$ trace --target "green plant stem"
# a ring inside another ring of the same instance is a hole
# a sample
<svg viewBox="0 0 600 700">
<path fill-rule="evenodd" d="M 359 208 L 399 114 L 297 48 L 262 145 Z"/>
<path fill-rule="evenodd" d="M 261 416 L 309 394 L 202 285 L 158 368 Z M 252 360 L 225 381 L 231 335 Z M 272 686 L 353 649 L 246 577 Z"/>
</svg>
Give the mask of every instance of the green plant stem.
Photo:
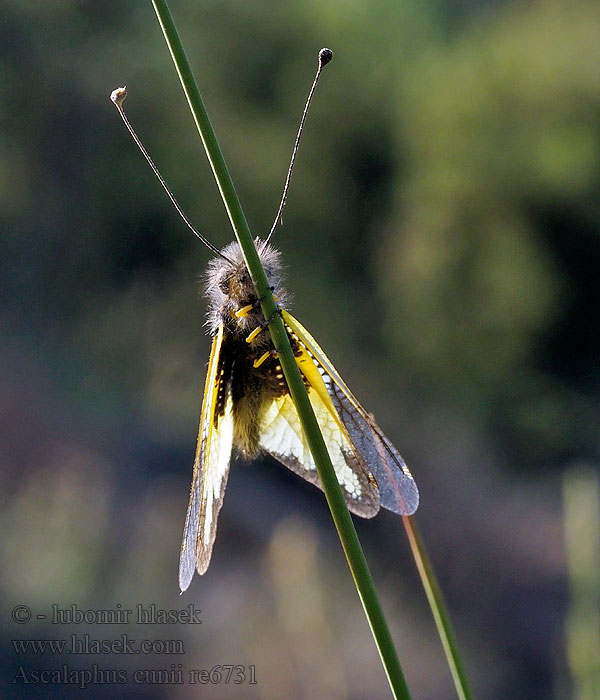
<svg viewBox="0 0 600 700">
<path fill-rule="evenodd" d="M 429 558 L 415 519 L 410 516 L 403 516 L 403 521 L 412 551 L 426 594 L 447 659 L 458 696 L 462 700 L 473 700 L 464 668 L 458 650 L 449 616 Z"/>
<path fill-rule="evenodd" d="M 321 433 L 309 400 L 281 318 L 279 314 L 252 238 L 249 228 L 190 67 L 166 2 L 162 0 L 153 0 L 153 4 L 203 143 L 229 217 L 260 300 L 264 317 L 270 319 L 269 328 L 294 403 L 315 462 L 332 515 L 360 598 L 377 646 L 394 697 L 409 700 L 410 696 L 387 623 L 383 614 L 369 570 L 355 529 L 346 505 Z"/>
</svg>

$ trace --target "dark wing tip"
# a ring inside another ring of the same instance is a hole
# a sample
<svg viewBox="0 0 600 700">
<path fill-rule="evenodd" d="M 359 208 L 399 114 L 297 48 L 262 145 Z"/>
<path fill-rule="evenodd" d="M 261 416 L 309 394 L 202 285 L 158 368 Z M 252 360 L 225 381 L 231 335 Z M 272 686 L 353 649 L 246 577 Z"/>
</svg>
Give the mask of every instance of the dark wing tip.
<svg viewBox="0 0 600 700">
<path fill-rule="evenodd" d="M 419 504 L 419 493 L 416 483 L 412 477 L 404 474 L 400 478 L 396 480 L 394 487 L 389 486 L 385 487 L 380 484 L 381 504 L 383 507 L 397 514 L 407 516 L 415 513 Z"/>
</svg>

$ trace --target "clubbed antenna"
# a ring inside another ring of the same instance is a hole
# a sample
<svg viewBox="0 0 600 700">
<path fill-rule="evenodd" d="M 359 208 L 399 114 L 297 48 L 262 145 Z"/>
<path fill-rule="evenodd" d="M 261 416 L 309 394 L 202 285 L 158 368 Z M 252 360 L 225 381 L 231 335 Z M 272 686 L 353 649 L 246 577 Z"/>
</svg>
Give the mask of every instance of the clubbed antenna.
<svg viewBox="0 0 600 700">
<path fill-rule="evenodd" d="M 127 95 L 127 90 L 125 86 L 116 89 L 111 93 L 110 98 L 115 105 L 124 123 L 141 152 L 148 163 L 179 214 L 183 220 L 190 229 L 213 253 L 230 262 L 227 258 L 194 227 L 182 209 L 156 166 L 130 123 L 125 113 L 122 105 Z"/>
<path fill-rule="evenodd" d="M 285 205 L 293 168 L 299 144 L 305 121 L 316 86 L 323 69 L 333 58 L 333 52 L 327 48 L 322 48 L 319 52 L 318 61 L 319 61 L 317 70 L 304 108 L 294 146 L 279 207 L 271 229 L 263 245 L 263 249 L 271 238 L 278 224 L 281 220 L 282 212 Z"/>
</svg>

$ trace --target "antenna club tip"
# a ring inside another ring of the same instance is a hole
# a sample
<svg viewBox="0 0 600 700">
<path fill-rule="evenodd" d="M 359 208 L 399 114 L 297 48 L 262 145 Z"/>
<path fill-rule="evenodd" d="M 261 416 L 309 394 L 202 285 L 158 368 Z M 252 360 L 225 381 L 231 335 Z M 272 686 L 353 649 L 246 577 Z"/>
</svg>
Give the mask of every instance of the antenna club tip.
<svg viewBox="0 0 600 700">
<path fill-rule="evenodd" d="M 125 85 L 116 89 L 111 92 L 110 98 L 118 107 L 122 107 L 121 106 L 127 95 L 127 89 Z"/>
<path fill-rule="evenodd" d="M 333 51 L 328 48 L 322 48 L 319 52 L 319 64 L 321 68 L 328 64 L 332 60 L 333 56 Z"/>
</svg>

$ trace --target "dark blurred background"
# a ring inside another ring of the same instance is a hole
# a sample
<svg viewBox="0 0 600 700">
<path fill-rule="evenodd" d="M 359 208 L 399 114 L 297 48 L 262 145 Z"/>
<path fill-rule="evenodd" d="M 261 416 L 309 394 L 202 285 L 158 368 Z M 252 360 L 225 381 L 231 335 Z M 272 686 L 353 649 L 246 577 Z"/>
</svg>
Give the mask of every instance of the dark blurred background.
<svg viewBox="0 0 600 700">
<path fill-rule="evenodd" d="M 286 261 L 294 313 L 313 332 L 357 395 L 404 454 L 421 488 L 418 518 L 448 604 L 477 698 L 591 700 L 600 696 L 598 585 L 599 332 L 600 190 L 600 9 L 595 1 L 357 0 L 255 2 L 171 0 L 172 10 L 254 234 L 265 235 L 275 214 L 298 121 L 322 45 L 332 47 L 336 57 L 324 75 L 305 130 L 284 219 L 275 240 Z M 199 281 L 210 253 L 184 228 L 107 99 L 113 87 L 128 84 L 127 113 L 191 219 L 219 247 L 233 237 L 150 3 L 1 0 L 0 263 L 0 410 L 3 697 L 174 698 L 388 698 L 387 684 L 321 493 L 270 460 L 233 464 L 210 571 L 179 598 L 177 564 L 209 348 Z M 388 512 L 357 524 L 414 698 L 449 700 L 456 695 L 399 518 Z M 70 655 L 15 648 L 13 639 L 119 638 L 124 632 L 134 639 L 182 640 L 185 655 Z M 51 606 L 94 610 L 152 605 L 167 609 L 202 608 L 202 625 L 52 625 Z M 134 670 L 210 669 L 216 664 L 256 665 L 256 685 L 133 682 Z M 35 669 L 90 668 L 126 671 L 127 683 L 77 686 L 21 681 Z M 32 621 L 19 625 L 10 618 L 16 604 L 31 608 Z"/>
</svg>

